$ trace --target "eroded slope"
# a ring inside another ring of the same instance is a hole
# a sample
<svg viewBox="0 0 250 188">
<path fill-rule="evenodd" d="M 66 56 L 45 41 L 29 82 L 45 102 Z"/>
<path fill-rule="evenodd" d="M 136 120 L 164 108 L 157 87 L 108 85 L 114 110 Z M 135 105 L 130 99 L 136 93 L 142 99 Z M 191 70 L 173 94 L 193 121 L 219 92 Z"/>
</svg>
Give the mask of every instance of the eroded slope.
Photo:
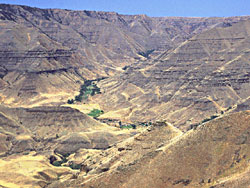
<svg viewBox="0 0 250 188">
<path fill-rule="evenodd" d="M 98 122 L 77 110 L 66 107 L 46 107 L 24 108 L 8 108 L 0 105 L 0 140 L 1 144 L 0 149 L 0 186 L 7 187 L 43 187 L 59 179 L 64 180 L 70 179 L 75 177 L 79 170 L 77 170 L 79 165 L 73 156 L 74 154 L 83 149 L 90 150 L 92 154 L 108 148 L 115 143 L 131 136 L 131 131 L 123 132 L 116 128 L 105 125 Z M 64 167 L 54 167 L 56 166 L 66 166 Z M 133 134 L 137 134 L 135 130 Z M 61 160 L 64 163 L 61 165 Z"/>
<path fill-rule="evenodd" d="M 198 35 L 188 40 L 171 52 L 167 52 L 157 59 L 150 62 L 142 62 L 130 67 L 122 74 L 109 79 L 104 80 L 99 84 L 103 92 L 98 101 L 102 109 L 107 113 L 103 115 L 103 118 L 112 117 L 119 117 L 125 121 L 148 121 L 158 119 L 165 119 L 177 126 L 186 129 L 189 125 L 197 123 L 208 117 L 225 113 L 236 107 L 238 103 L 243 105 L 249 99 L 250 83 L 249 85 L 250 73 L 249 51 L 250 29 L 250 21 L 245 21 L 231 26 L 214 28 Z M 246 104 L 244 108 L 249 109 L 249 105 Z"/>
<path fill-rule="evenodd" d="M 249 111 L 232 114 L 215 120 L 200 126 L 197 129 L 189 131 L 170 143 L 165 144 L 164 146 L 156 150 L 149 155 L 142 157 L 134 163 L 119 169 L 102 173 L 98 176 L 85 181 L 83 179 L 78 181 L 77 187 L 138 187 L 152 188 L 153 187 L 221 187 L 225 186 L 234 187 L 248 187 L 249 183 L 249 179 L 250 139 L 249 129 L 250 115 Z"/>
<path fill-rule="evenodd" d="M 0 7 L 0 64 L 0 85 L 1 103 L 7 104 L 13 106 L 33 106 L 55 104 L 61 104 L 76 93 L 79 89 L 80 84 L 83 82 L 83 78 L 88 79 L 110 76 L 123 71 L 123 67 L 134 63 L 139 60 L 143 60 L 155 57 L 165 51 L 169 51 L 196 34 L 213 27 L 230 25 L 235 22 L 248 19 L 248 17 L 216 18 L 151 18 L 144 15 L 128 16 L 130 15 L 120 15 L 116 13 L 112 13 L 89 11 L 77 11 L 50 9 L 41 9 L 24 6 L 9 5 L 1 4 Z"/>
</svg>

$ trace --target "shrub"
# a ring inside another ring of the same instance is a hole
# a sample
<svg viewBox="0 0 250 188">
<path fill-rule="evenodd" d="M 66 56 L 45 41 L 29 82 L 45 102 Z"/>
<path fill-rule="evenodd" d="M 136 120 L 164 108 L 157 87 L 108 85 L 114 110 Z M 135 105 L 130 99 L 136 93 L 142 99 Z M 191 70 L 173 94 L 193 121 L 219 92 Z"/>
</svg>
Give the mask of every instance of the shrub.
<svg viewBox="0 0 250 188">
<path fill-rule="evenodd" d="M 69 104 L 73 104 L 74 103 L 74 99 L 68 99 L 67 103 Z"/>
<path fill-rule="evenodd" d="M 62 165 L 62 161 L 55 161 L 52 163 L 53 165 L 58 167 Z"/>
<path fill-rule="evenodd" d="M 87 100 L 89 96 L 94 96 L 96 94 L 100 94 L 101 92 L 99 87 L 98 89 L 98 86 L 93 82 L 95 81 L 99 81 L 105 78 L 99 78 L 101 79 L 91 80 L 86 80 L 85 79 L 84 84 L 81 85 L 80 90 L 80 94 L 76 96 L 75 97 L 75 101 L 80 102 L 84 99 L 85 100 Z M 68 100 L 68 104 L 72 104 L 74 102 L 73 98 L 72 100 Z"/>
<path fill-rule="evenodd" d="M 120 125 L 120 128 L 123 129 L 136 129 L 136 125 L 134 124 L 129 124 L 127 125 Z"/>
<path fill-rule="evenodd" d="M 212 120 L 218 117 L 217 115 L 212 115 L 210 118 L 210 120 Z"/>
<path fill-rule="evenodd" d="M 93 109 L 89 114 L 88 112 L 88 115 L 96 118 L 100 116 L 100 115 L 104 113 L 104 111 L 102 110 L 97 109 Z"/>
<path fill-rule="evenodd" d="M 62 164 L 67 162 L 68 161 L 67 157 L 71 154 L 63 154 L 63 156 L 61 160 L 59 161 L 60 160 L 56 161 L 54 161 L 53 160 L 52 165 L 57 166 L 57 167 L 62 165 Z"/>
<path fill-rule="evenodd" d="M 138 54 L 146 58 L 148 58 L 151 53 L 154 52 L 154 49 L 150 50 L 145 51 L 147 52 L 138 52 Z"/>
<path fill-rule="evenodd" d="M 81 169 L 81 166 L 82 165 L 73 163 L 68 166 L 72 169 L 78 170 Z"/>
<path fill-rule="evenodd" d="M 203 120 L 202 119 L 202 123 L 204 123 L 210 121 L 210 120 L 211 119 L 207 118 Z"/>
<path fill-rule="evenodd" d="M 83 95 L 79 95 L 75 97 L 75 101 L 81 102 L 83 97 L 81 96 Z"/>
<path fill-rule="evenodd" d="M 204 123 L 214 119 L 218 117 L 217 115 L 213 115 L 209 118 L 207 118 L 202 121 L 202 123 Z"/>
</svg>

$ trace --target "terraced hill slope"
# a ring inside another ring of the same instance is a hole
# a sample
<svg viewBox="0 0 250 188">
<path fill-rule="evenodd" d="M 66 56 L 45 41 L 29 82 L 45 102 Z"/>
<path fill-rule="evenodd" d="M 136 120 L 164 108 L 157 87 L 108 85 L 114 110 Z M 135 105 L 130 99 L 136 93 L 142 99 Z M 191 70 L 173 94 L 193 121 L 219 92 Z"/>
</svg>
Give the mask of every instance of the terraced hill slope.
<svg viewBox="0 0 250 188">
<path fill-rule="evenodd" d="M 0 4 L 0 187 L 41 187 L 45 188 L 82 187 L 146 187 L 200 187 L 204 188 L 225 187 L 248 187 L 250 178 L 249 164 L 250 86 L 249 82 L 250 76 L 250 17 L 210 18 L 182 18 L 178 17 L 152 18 L 145 15 L 121 15 L 111 12 L 79 11 L 52 9 L 41 9 L 23 6 Z"/>
<path fill-rule="evenodd" d="M 211 116 L 225 113 L 237 107 L 238 104 L 245 105 L 245 110 L 250 108 L 248 104 L 250 89 L 250 60 L 249 62 L 250 52 L 249 44 L 250 38 L 250 20 L 223 27 L 217 27 L 201 33 L 184 42 L 174 50 L 165 52 L 157 59 L 150 61 L 135 64 L 127 69 L 124 73 L 105 80 L 101 81 L 99 85 L 102 89 L 103 93 L 97 101 L 106 113 L 103 118 L 113 117 L 125 119 L 123 121 L 147 121 L 159 119 L 164 119 L 179 127 L 186 129 L 192 124 L 198 123 Z"/>
<path fill-rule="evenodd" d="M 160 148 L 154 149 L 148 145 L 148 152 L 134 161 L 133 158 L 138 155 L 130 155 L 126 155 L 133 149 L 138 141 L 143 147 L 150 138 L 158 138 L 159 132 L 155 131 L 144 137 L 140 136 L 135 138 L 135 140 L 127 144 L 124 150 L 117 150 L 117 164 L 118 168 L 108 168 L 97 175 L 93 175 L 90 170 L 89 174 L 81 176 L 76 180 L 67 181 L 63 184 L 55 183 L 48 187 L 55 187 L 59 185 L 62 187 L 100 187 L 104 188 L 112 187 L 116 188 L 137 187 L 153 188 L 174 187 L 197 187 L 201 188 L 210 187 L 230 187 L 234 188 L 239 187 L 246 188 L 249 186 L 250 174 L 249 168 L 250 150 L 250 111 L 246 111 L 228 115 L 223 117 L 202 125 L 185 133 L 175 137 L 169 142 L 164 143 Z M 102 154 L 104 160 L 106 155 L 108 160 L 116 161 L 109 157 L 113 150 L 110 150 Z M 160 128 L 162 133 L 169 126 Z M 141 151 L 139 150 L 133 152 L 136 153 Z M 129 159 L 131 163 L 125 161 Z"/>
<path fill-rule="evenodd" d="M 169 51 L 196 34 L 213 27 L 230 25 L 235 22 L 248 19 L 248 17 L 216 18 L 151 18 L 144 15 L 128 16 L 130 15 L 120 15 L 116 13 L 87 11 L 77 11 L 33 8 L 25 6 L 21 6 L 0 4 L 0 91 L 2 103 L 14 106 L 27 106 L 56 104 L 60 104 L 76 93 L 83 79 L 93 79 L 97 77 L 108 77 L 123 71 L 122 68 L 138 61 L 153 58 L 165 51 Z"/>
<path fill-rule="evenodd" d="M 110 147 L 115 143 L 136 134 L 136 131 L 122 131 L 116 128 L 105 125 L 98 122 L 77 110 L 66 107 L 46 107 L 24 108 L 8 108 L 0 105 L 0 186 L 7 187 L 42 187 L 58 179 L 69 179 L 75 176 L 79 167 L 74 157 L 75 153 L 85 150 L 88 151 L 88 156 Z M 57 166 L 66 166 L 64 167 L 55 167 Z"/>
</svg>

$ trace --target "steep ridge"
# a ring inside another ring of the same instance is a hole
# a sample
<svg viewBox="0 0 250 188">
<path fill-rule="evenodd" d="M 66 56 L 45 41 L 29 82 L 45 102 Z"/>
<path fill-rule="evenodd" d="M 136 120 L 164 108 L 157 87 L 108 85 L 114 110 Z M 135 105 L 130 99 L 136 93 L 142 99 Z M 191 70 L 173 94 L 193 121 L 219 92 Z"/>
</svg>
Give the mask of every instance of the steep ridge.
<svg viewBox="0 0 250 188">
<path fill-rule="evenodd" d="M 130 164 L 117 169 L 101 173 L 97 176 L 79 179 L 78 181 L 73 181 L 76 187 L 103 187 L 101 188 L 110 187 L 143 187 L 147 188 L 174 187 L 233 187 L 248 187 L 249 182 L 250 136 L 249 128 L 250 116 L 250 111 L 246 111 L 228 115 L 205 124 L 184 134 L 175 141 L 167 144 Z M 69 184 L 68 187 L 74 187 Z"/>
<path fill-rule="evenodd" d="M 7 105 L 18 106 L 29 106 L 48 105 L 54 103 L 61 104 L 78 91 L 80 83 L 85 79 L 94 79 L 97 77 L 107 77 L 123 71 L 122 68 L 138 61 L 155 57 L 164 51 L 168 51 L 176 47 L 182 42 L 196 34 L 210 28 L 222 25 L 228 26 L 235 22 L 248 19 L 248 17 L 216 18 L 151 18 L 144 15 L 139 15 L 131 16 L 114 13 L 89 11 L 76 11 L 53 9 L 40 9 L 23 6 L 0 4 L 0 55 L 0 74 L 1 102 Z"/>
<path fill-rule="evenodd" d="M 125 121 L 148 121 L 158 119 L 164 119 L 185 130 L 190 125 L 198 123 L 204 119 L 214 115 L 219 115 L 229 111 L 234 108 L 239 104 L 243 105 L 249 98 L 249 94 L 250 64 L 249 59 L 250 21 L 245 21 L 226 27 L 217 27 L 197 35 L 183 43 L 171 52 L 167 52 L 161 55 L 158 60 L 138 63 L 130 67 L 122 74 L 109 79 L 103 80 L 99 84 L 103 92 L 98 101 L 103 110 L 108 113 L 103 115 L 106 118 L 114 116 L 122 118 Z M 245 110 L 249 109 L 249 105 L 245 105 Z"/>
</svg>

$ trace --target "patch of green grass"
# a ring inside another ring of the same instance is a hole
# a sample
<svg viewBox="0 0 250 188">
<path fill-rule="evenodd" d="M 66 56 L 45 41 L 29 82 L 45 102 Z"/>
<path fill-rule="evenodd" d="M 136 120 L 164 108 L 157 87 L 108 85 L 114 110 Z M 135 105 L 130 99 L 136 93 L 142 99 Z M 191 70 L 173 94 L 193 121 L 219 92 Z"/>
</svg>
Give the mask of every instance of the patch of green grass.
<svg viewBox="0 0 250 188">
<path fill-rule="evenodd" d="M 104 113 L 103 110 L 95 109 L 94 109 L 89 113 L 88 114 L 88 115 L 96 118 L 100 116 L 100 115 Z"/>
<path fill-rule="evenodd" d="M 76 95 L 74 99 L 70 99 L 66 102 L 69 104 L 73 104 L 75 102 L 80 102 L 84 99 L 85 100 L 87 100 L 89 96 L 93 96 L 97 94 L 100 94 L 101 93 L 100 88 L 99 89 L 97 85 L 96 86 L 96 82 L 97 82 L 101 80 L 106 78 L 99 78 L 101 79 L 90 80 L 86 80 L 85 79 L 84 84 L 82 84 L 80 88 L 80 92 L 77 96 Z"/>
<path fill-rule="evenodd" d="M 122 128 L 120 129 L 133 129 L 133 126 L 131 125 L 125 125 L 120 127 Z"/>
</svg>

